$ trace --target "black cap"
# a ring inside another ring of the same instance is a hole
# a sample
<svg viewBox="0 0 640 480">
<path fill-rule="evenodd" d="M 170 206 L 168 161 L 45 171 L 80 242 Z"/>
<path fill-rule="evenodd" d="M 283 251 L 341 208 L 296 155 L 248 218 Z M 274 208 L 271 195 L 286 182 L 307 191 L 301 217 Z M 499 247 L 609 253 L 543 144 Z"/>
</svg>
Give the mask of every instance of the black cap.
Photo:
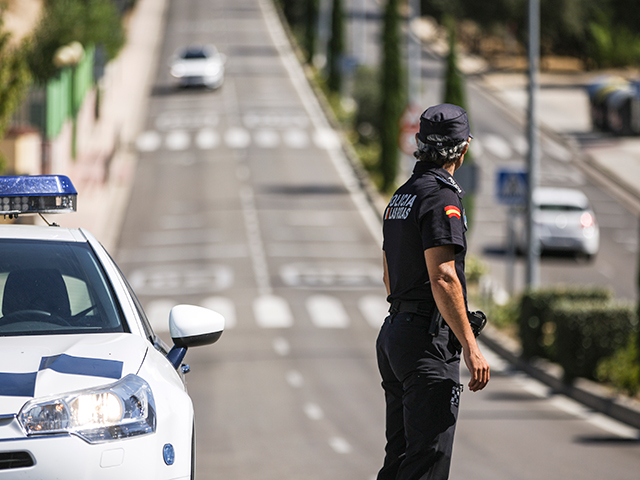
<svg viewBox="0 0 640 480">
<path fill-rule="evenodd" d="M 471 137 L 468 119 L 466 111 L 462 108 L 458 106 L 447 103 L 433 106 L 424 111 L 420 118 L 420 128 L 418 136 L 422 142 L 439 147 L 448 147 L 457 145 Z M 434 134 L 447 139 L 441 139 L 429 138 Z"/>
</svg>

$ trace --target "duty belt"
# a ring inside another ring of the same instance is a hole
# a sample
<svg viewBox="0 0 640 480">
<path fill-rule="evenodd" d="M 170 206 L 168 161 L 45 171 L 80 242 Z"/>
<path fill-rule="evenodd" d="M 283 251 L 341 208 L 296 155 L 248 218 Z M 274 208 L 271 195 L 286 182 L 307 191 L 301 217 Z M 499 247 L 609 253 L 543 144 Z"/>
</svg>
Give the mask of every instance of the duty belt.
<svg viewBox="0 0 640 480">
<path fill-rule="evenodd" d="M 399 300 L 394 300 L 391 304 L 389 311 L 391 313 L 399 313 L 403 312 L 408 313 L 412 313 L 425 316 L 430 316 L 433 312 L 435 305 L 436 304 L 429 302 L 409 301 Z"/>
</svg>

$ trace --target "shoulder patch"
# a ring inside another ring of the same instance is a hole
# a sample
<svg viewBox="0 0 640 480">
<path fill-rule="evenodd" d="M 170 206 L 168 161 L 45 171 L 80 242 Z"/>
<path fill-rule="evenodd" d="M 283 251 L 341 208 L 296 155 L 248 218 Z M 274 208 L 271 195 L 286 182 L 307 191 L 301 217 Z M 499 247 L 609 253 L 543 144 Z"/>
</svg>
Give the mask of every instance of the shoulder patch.
<svg viewBox="0 0 640 480">
<path fill-rule="evenodd" d="M 459 219 L 461 218 L 461 213 L 460 209 L 456 206 L 452 205 L 449 205 L 444 207 L 445 212 L 448 217 L 451 218 L 455 217 Z"/>
</svg>

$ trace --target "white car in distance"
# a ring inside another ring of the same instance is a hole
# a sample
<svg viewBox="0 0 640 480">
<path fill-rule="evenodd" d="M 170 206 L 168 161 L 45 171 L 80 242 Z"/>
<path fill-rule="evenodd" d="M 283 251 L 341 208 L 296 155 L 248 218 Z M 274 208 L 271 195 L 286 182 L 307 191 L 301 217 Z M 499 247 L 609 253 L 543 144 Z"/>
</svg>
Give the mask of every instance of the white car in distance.
<svg viewBox="0 0 640 480">
<path fill-rule="evenodd" d="M 218 51 L 216 47 L 212 45 L 191 45 L 177 51 L 172 57 L 170 61 L 170 71 L 172 76 L 177 79 L 181 87 L 198 86 L 203 86 L 212 89 L 217 89 L 221 87 L 224 81 L 226 56 Z"/>
</svg>

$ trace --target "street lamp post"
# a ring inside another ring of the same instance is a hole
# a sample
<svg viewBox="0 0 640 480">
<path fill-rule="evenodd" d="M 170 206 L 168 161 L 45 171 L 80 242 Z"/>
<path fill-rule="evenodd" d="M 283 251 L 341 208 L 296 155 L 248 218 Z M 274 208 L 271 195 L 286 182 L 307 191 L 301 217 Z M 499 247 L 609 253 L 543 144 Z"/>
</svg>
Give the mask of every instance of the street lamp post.
<svg viewBox="0 0 640 480">
<path fill-rule="evenodd" d="M 539 268 L 540 246 L 536 235 L 534 217 L 535 206 L 533 200 L 533 193 L 538 183 L 539 169 L 539 136 L 537 103 L 539 67 L 540 27 L 540 5 L 539 0 L 529 0 L 529 94 L 528 117 L 528 141 L 529 145 L 528 160 L 527 222 L 527 241 L 528 249 L 527 254 L 526 287 L 535 288 L 539 283 Z"/>
</svg>

